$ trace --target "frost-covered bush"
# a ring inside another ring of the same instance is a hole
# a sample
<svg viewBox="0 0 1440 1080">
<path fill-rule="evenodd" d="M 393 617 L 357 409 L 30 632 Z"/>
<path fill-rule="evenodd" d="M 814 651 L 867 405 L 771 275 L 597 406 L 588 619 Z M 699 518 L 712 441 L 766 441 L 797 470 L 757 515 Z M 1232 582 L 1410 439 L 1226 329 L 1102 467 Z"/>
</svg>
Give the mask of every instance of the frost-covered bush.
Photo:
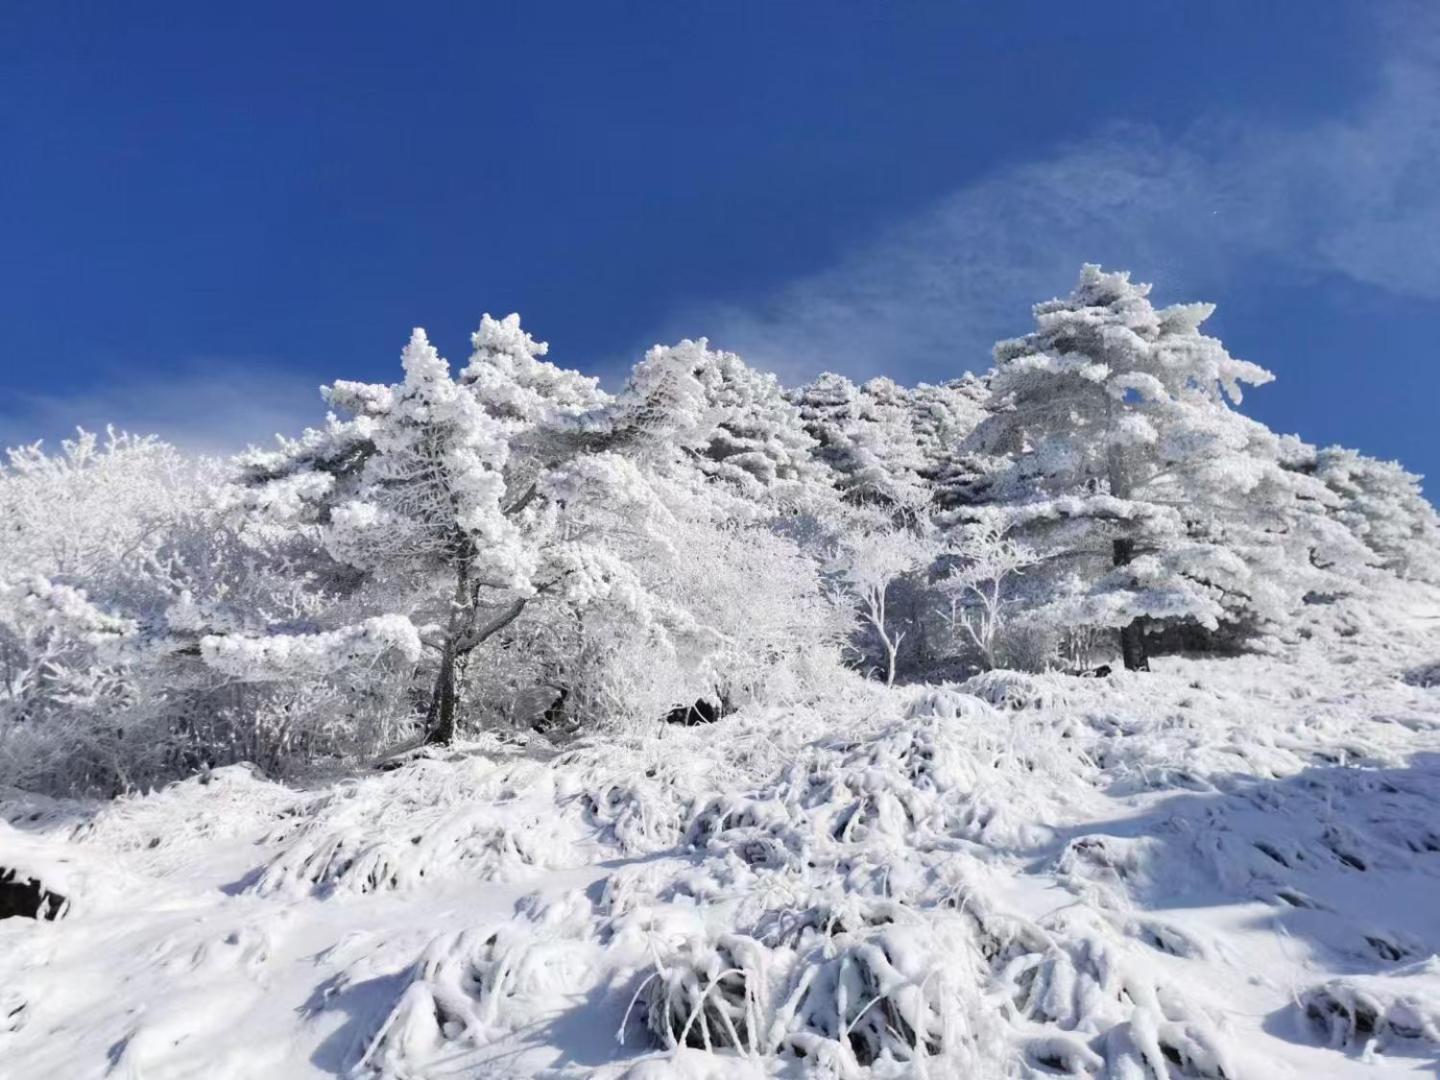
<svg viewBox="0 0 1440 1080">
<path fill-rule="evenodd" d="M 1382 974 L 1339 978 L 1300 993 L 1297 1006 L 1333 1049 L 1400 1051 L 1407 1045 L 1440 1048 L 1440 959 L 1432 958 Z"/>
<path fill-rule="evenodd" d="M 167 581 L 155 562 L 180 519 L 200 505 L 199 492 L 181 455 L 157 442 L 112 433 L 105 442 L 83 431 L 52 456 L 36 445 L 9 451 L 9 466 L 0 470 L 0 598 L 0 781 L 39 788 L 112 788 L 155 734 L 137 709 L 141 686 L 123 647 L 134 644 L 140 627 L 132 615 L 164 606 Z"/>
<path fill-rule="evenodd" d="M 668 639 L 658 647 L 610 621 L 586 623 L 571 659 L 577 703 L 585 720 L 606 725 L 658 720 L 673 707 L 704 699 L 723 703 L 728 708 L 785 698 L 815 667 L 833 663 L 848 628 L 849 618 L 825 597 L 819 564 L 763 523 L 725 522 L 676 516 L 644 557 L 634 558 L 640 580 L 651 594 L 675 613 Z"/>
<path fill-rule="evenodd" d="M 114 792 L 151 783 L 182 770 L 189 751 L 212 733 L 195 731 L 198 716 L 189 709 L 184 663 L 171 656 L 168 616 L 189 588 L 203 589 L 227 540 L 212 497 L 220 471 L 214 463 L 193 462 L 162 442 L 111 432 L 104 441 L 85 431 L 50 455 L 36 445 L 9 452 L 9 467 L 0 471 L 0 511 L 7 523 L 0 540 L 0 781 L 41 789 Z M 257 575 L 238 591 L 255 603 L 264 592 Z M 251 567 L 236 565 L 230 578 L 250 577 Z"/>
<path fill-rule="evenodd" d="M 997 669 L 981 673 L 962 683 L 958 689 L 962 693 L 978 698 L 998 708 L 1017 709 L 1048 708 L 1066 701 L 1066 687 L 1061 676 L 1053 674 L 1035 674 L 1018 671 Z"/>
<path fill-rule="evenodd" d="M 292 762 L 328 755 L 344 756 L 394 737 L 393 724 L 410 712 L 405 656 L 415 656 L 413 635 L 394 650 L 396 626 L 377 623 L 318 633 L 317 622 L 344 623 L 332 594 L 315 588 L 295 560 L 295 545 L 253 528 L 233 511 L 227 496 L 225 467 L 216 462 L 192 461 L 160 442 L 112 433 L 106 443 L 84 433 L 52 456 L 32 447 L 11 454 L 11 467 L 0 475 L 0 499 L 18 525 L 0 537 L 0 638 L 0 662 L 7 674 L 0 697 L 0 780 L 40 789 L 116 792 L 145 787 L 199 769 L 249 759 L 268 771 L 282 771 Z M 260 631 L 278 623 L 286 632 L 260 638 Z M 363 657 L 368 669 L 362 677 L 350 657 Z"/>
<path fill-rule="evenodd" d="M 1435 662 L 1420 665 L 1405 672 L 1404 679 L 1408 684 L 1424 688 L 1440 687 L 1440 660 Z"/>
</svg>

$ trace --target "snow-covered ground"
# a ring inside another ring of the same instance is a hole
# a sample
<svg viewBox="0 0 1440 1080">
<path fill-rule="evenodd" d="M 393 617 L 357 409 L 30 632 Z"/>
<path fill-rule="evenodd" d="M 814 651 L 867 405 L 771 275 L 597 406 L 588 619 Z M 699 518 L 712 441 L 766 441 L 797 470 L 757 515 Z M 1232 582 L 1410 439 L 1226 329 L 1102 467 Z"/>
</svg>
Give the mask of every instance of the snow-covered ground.
<svg viewBox="0 0 1440 1080">
<path fill-rule="evenodd" d="M 789 708 L 741 712 L 712 725 L 558 746 L 494 738 L 397 768 L 300 790 L 233 767 L 148 795 L 97 806 L 12 795 L 1 804 L 0 863 L 68 897 L 62 919 L 0 921 L 0 1074 L 7 1078 L 396 1076 L 949 1076 L 1278 1077 L 1434 1075 L 1440 1066 L 1440 692 L 1440 601 L 1416 587 L 1392 619 L 1322 609 L 1332 630 L 1284 656 L 1161 660 L 1154 673 L 1097 679 L 993 673 L 960 686 L 883 688 L 856 680 Z"/>
</svg>

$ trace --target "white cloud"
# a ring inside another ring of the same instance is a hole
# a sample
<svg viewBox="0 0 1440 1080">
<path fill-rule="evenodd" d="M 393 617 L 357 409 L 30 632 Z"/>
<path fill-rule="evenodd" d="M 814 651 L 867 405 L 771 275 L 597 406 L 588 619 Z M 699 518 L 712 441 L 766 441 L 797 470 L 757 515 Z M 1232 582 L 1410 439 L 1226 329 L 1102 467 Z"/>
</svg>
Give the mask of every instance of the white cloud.
<svg viewBox="0 0 1440 1080">
<path fill-rule="evenodd" d="M 188 450 L 204 453 L 231 453 L 251 443 L 268 443 L 276 433 L 293 434 L 323 418 L 325 408 L 319 394 L 317 381 L 264 363 L 227 361 L 197 366 L 169 376 L 147 374 L 142 379 L 119 373 L 96 389 L 82 394 L 50 395 L 11 394 L 0 407 L 0 446 L 11 446 L 43 439 L 50 445 L 74 434 L 76 426 L 102 431 L 107 424 L 136 433 L 155 434 Z"/>
<path fill-rule="evenodd" d="M 790 283 L 761 303 L 743 306 L 707 305 L 679 313 L 670 328 L 708 332 L 713 341 L 795 381 L 827 368 L 860 377 L 901 368 L 909 378 L 944 378 L 987 363 L 991 342 L 1027 330 L 1029 304 L 1067 289 L 1084 260 L 1133 269 L 1164 300 L 1216 298 L 1230 276 L 1259 259 L 1301 274 L 1335 274 L 1409 296 L 1440 297 L 1440 20 L 1415 7 L 1399 9 L 1374 93 L 1346 115 L 1288 130 L 1219 116 L 1178 139 L 1165 139 L 1152 128 L 1116 123 L 1030 163 L 1005 169 L 945 197 L 926 211 L 857 246 L 836 266 Z"/>
</svg>

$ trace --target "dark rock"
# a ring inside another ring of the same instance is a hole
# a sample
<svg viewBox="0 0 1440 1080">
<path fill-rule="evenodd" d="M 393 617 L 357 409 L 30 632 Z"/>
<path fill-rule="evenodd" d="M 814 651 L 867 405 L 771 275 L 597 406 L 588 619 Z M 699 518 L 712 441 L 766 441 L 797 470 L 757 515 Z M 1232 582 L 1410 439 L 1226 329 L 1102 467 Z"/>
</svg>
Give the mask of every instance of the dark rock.
<svg viewBox="0 0 1440 1080">
<path fill-rule="evenodd" d="M 16 917 L 41 919 L 51 921 L 59 917 L 66 905 L 66 898 L 47 889 L 36 879 L 20 878 L 16 870 L 0 867 L 0 919 Z"/>
<path fill-rule="evenodd" d="M 714 723 L 724 715 L 724 711 L 720 703 L 701 699 L 688 706 L 678 706 L 667 713 L 663 719 L 665 723 L 687 726 Z"/>
</svg>

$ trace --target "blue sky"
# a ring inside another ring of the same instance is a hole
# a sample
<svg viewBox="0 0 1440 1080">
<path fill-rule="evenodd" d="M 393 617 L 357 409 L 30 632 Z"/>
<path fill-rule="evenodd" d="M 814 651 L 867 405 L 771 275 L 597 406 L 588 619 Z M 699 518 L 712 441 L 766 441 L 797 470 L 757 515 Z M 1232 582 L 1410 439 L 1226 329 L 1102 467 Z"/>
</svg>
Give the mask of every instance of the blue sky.
<svg viewBox="0 0 1440 1080">
<path fill-rule="evenodd" d="M 1356 446 L 1440 478 L 1435 327 L 1440 321 L 1440 26 L 1430 5 L 1362 2 L 973 3 L 363 4 L 111 4 L 56 1 L 10 7 L 0 39 L 0 321 L 0 441 L 12 443 L 112 420 L 204 448 L 231 447 L 314 418 L 316 385 L 334 378 L 392 379 L 410 326 L 421 324 L 456 362 L 482 312 L 519 311 L 556 360 L 616 379 L 650 343 L 703 334 L 794 381 L 822 370 L 930 381 L 986 367 L 992 340 L 1027 330 L 1029 304 L 1067 290 L 1082 260 L 1129 267 L 1165 301 L 1216 300 L 1214 327 L 1235 353 L 1273 369 L 1280 380 L 1247 397 L 1246 409 L 1281 430 Z"/>
</svg>

